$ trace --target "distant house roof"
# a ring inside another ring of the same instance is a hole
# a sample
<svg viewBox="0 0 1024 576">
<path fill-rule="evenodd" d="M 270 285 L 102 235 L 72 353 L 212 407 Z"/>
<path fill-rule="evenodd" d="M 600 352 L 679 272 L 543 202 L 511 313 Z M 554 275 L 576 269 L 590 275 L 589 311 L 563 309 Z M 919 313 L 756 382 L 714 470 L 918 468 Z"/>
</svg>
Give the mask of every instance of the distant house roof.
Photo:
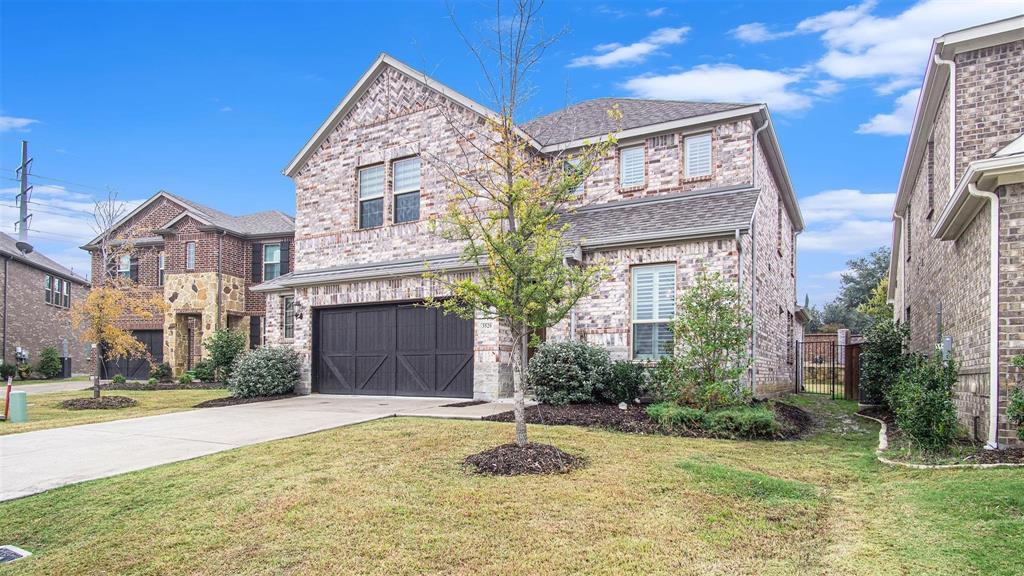
<svg viewBox="0 0 1024 576">
<path fill-rule="evenodd" d="M 698 192 L 688 192 L 642 199 L 621 201 L 587 207 L 563 216 L 562 221 L 570 226 L 565 237 L 585 249 L 685 238 L 707 237 L 749 228 L 758 197 L 758 189 L 747 187 L 730 187 Z"/>
<path fill-rule="evenodd" d="M 5 233 L 0 232 L 0 255 L 17 260 L 35 268 L 60 276 L 83 285 L 88 285 L 88 281 L 73 272 L 69 269 L 37 251 L 24 254 L 16 247 L 16 239 Z"/>
<path fill-rule="evenodd" d="M 575 104 L 521 124 L 523 130 L 544 146 L 607 135 L 612 133 L 679 120 L 745 108 L 753 104 L 719 103 L 619 98 L 597 98 Z M 621 114 L 621 119 L 615 119 L 609 113 L 615 107 Z"/>
</svg>

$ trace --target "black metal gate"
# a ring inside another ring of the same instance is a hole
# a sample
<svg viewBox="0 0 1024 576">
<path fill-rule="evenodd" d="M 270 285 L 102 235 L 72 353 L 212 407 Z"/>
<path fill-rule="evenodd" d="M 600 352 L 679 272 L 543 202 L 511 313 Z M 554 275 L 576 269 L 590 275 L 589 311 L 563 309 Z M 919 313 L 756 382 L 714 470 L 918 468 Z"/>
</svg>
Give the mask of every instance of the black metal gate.
<svg viewBox="0 0 1024 576">
<path fill-rule="evenodd" d="M 833 340 L 796 342 L 797 358 L 796 392 L 820 394 L 826 394 L 834 399 L 843 396 L 844 373 L 843 369 L 845 361 L 842 347 Z"/>
</svg>

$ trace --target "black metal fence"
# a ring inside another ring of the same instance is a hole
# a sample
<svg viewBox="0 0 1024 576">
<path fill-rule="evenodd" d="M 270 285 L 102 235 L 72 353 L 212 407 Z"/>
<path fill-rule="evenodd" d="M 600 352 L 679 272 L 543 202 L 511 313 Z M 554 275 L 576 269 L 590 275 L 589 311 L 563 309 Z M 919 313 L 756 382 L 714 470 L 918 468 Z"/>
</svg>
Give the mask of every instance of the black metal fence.
<svg viewBox="0 0 1024 576">
<path fill-rule="evenodd" d="M 841 398 L 852 400 L 859 400 L 859 387 L 860 343 L 840 345 L 834 340 L 796 342 L 797 363 L 795 392 L 829 395 L 832 399 Z"/>
</svg>

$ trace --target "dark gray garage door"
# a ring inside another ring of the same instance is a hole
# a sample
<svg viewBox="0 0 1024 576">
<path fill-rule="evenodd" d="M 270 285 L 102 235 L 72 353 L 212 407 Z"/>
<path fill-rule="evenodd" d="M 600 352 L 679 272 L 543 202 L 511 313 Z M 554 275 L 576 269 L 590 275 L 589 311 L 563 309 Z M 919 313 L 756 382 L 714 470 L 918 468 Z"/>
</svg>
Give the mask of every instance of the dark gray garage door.
<svg viewBox="0 0 1024 576">
<path fill-rule="evenodd" d="M 473 323 L 435 309 L 411 304 L 322 309 L 317 311 L 314 325 L 315 359 L 314 389 L 320 393 L 344 394 L 457 397 L 471 398 L 473 394 Z"/>
<path fill-rule="evenodd" d="M 130 359 L 120 358 L 115 360 L 106 360 L 103 364 L 103 378 L 108 379 L 119 374 L 130 380 L 144 380 L 149 378 L 150 364 L 147 358 L 134 358 Z M 132 335 L 145 345 L 155 364 L 163 363 L 163 330 L 146 330 L 144 331 L 133 331 Z"/>
</svg>

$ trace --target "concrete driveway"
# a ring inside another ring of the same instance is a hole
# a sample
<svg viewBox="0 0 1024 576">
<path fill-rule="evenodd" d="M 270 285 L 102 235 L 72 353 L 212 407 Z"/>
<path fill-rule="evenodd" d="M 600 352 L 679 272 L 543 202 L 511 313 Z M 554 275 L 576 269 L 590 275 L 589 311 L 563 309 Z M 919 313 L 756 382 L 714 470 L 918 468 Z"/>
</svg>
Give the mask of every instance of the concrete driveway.
<svg viewBox="0 0 1024 576">
<path fill-rule="evenodd" d="M 17 498 L 65 485 L 193 458 L 239 447 L 397 415 L 472 418 L 510 409 L 509 405 L 485 404 L 463 408 L 445 408 L 441 406 L 458 401 L 454 399 L 311 395 L 274 401 L 190 411 L 0 436 L 0 501 Z"/>
</svg>

